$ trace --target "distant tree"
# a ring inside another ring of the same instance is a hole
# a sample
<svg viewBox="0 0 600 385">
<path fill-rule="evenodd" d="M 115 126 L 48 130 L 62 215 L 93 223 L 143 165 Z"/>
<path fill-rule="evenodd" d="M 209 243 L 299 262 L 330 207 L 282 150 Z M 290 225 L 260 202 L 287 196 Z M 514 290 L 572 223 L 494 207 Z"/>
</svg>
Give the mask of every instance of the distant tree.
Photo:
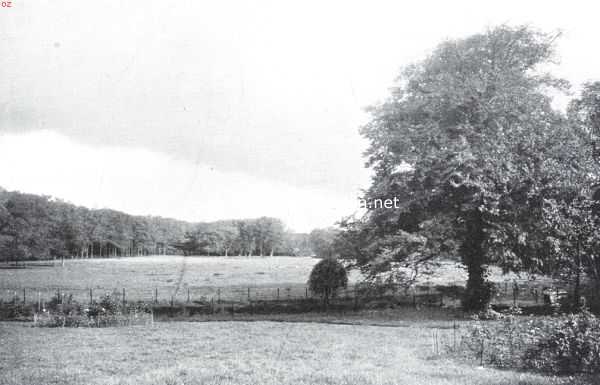
<svg viewBox="0 0 600 385">
<path fill-rule="evenodd" d="M 3 239 L 2 251 L 6 256 L 6 258 L 15 260 L 47 258 L 52 256 L 51 244 L 52 219 L 48 197 L 38 196 L 30 194 L 10 194 L 4 203 L 5 215 L 6 221 L 0 234 Z"/>
<path fill-rule="evenodd" d="M 335 256 L 336 252 L 335 246 L 336 238 L 339 234 L 340 231 L 338 229 L 329 227 L 331 228 L 319 229 L 315 229 L 310 232 L 309 237 L 309 243 L 313 253 L 320 257 L 325 258 L 330 258 Z"/>
<path fill-rule="evenodd" d="M 348 279 L 346 270 L 342 264 L 337 260 L 329 257 L 321 260 L 314 266 L 310 274 L 309 281 L 309 288 L 314 293 L 321 296 L 325 305 L 327 306 L 331 297 L 335 294 L 338 289 L 347 287 Z"/>
<path fill-rule="evenodd" d="M 236 246 L 237 240 L 239 238 L 239 234 L 237 226 L 232 222 L 228 221 L 221 224 L 220 228 L 220 232 L 222 239 L 223 256 L 228 256 Z"/>
<path fill-rule="evenodd" d="M 281 253 L 283 247 L 285 242 L 286 234 L 286 230 L 285 225 L 281 219 L 275 218 L 268 218 L 267 235 L 265 242 L 265 247 L 268 252 L 272 256 L 276 253 Z"/>
<path fill-rule="evenodd" d="M 117 254 L 142 254 L 155 252 L 158 247 L 189 255 L 228 255 L 235 252 L 248 255 L 281 253 L 285 250 L 288 234 L 282 221 L 276 218 L 264 217 L 256 219 L 228 220 L 206 223 L 190 223 L 166 218 L 146 216 L 133 216 L 110 209 L 91 210 L 52 198 L 16 192 L 9 192 L 0 188 L 0 259 L 13 260 L 48 258 L 75 255 L 84 256 L 111 256 Z"/>
<path fill-rule="evenodd" d="M 184 255 L 192 255 L 196 254 L 200 248 L 200 244 L 197 237 L 197 232 L 189 231 L 185 233 L 183 241 L 175 244 L 175 247 L 183 252 Z"/>
<path fill-rule="evenodd" d="M 147 248 L 150 241 L 151 243 L 151 235 L 149 231 L 149 226 L 148 222 L 141 218 L 135 218 L 133 223 L 132 230 L 133 239 L 132 240 L 133 245 L 134 253 L 139 254 L 143 254 Z"/>
</svg>

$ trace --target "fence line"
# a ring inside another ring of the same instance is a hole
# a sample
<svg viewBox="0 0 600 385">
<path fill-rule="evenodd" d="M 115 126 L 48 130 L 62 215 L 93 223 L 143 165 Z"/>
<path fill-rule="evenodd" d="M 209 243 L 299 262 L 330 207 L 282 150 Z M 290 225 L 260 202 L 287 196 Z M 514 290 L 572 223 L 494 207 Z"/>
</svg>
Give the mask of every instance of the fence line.
<svg viewBox="0 0 600 385">
<path fill-rule="evenodd" d="M 35 304 L 41 308 L 44 304 L 53 299 L 61 304 L 72 299 L 82 304 L 96 302 L 106 295 L 120 298 L 123 303 L 140 301 L 157 304 L 166 304 L 247 303 L 263 301 L 278 301 L 317 298 L 306 285 L 299 284 L 281 287 L 257 286 L 237 286 L 225 287 L 203 286 L 191 286 L 183 285 L 181 289 L 173 286 L 105 288 L 101 287 L 75 288 L 64 287 L 42 288 L 27 287 L 11 288 L 0 288 L 0 304 L 19 303 Z M 371 286 L 357 284 L 338 290 L 337 297 L 343 299 L 393 297 L 403 302 L 411 303 L 414 305 L 426 303 L 449 304 L 460 299 L 460 290 L 457 285 L 443 286 L 420 285 L 407 289 L 401 285 Z M 536 285 L 503 282 L 496 284 L 496 294 L 492 303 L 516 306 L 542 304 L 548 292 L 547 285 L 540 284 Z M 549 292 L 555 291 L 557 299 L 566 293 L 565 289 L 554 286 Z"/>
</svg>

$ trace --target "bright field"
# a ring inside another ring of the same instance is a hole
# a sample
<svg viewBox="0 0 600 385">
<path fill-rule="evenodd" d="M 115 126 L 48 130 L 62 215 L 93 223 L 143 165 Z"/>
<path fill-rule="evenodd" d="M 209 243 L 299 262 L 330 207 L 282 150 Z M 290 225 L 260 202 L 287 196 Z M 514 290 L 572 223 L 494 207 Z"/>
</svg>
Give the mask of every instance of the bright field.
<svg viewBox="0 0 600 385">
<path fill-rule="evenodd" d="M 277 385 L 296 384 L 362 385 L 379 384 L 436 385 L 526 385 L 575 384 L 567 379 L 555 379 L 537 375 L 480 368 L 432 354 L 431 341 L 432 330 L 423 324 L 399 327 L 268 322 L 262 322 L 157 323 L 153 326 L 93 329 L 83 328 L 33 328 L 21 323 L 0 323 L 0 385 L 97 384 L 165 385 L 236 384 Z"/>
<path fill-rule="evenodd" d="M 89 299 L 89 288 L 93 289 L 93 299 L 112 291 L 121 295 L 124 287 L 128 300 L 138 300 L 153 301 L 157 293 L 159 302 L 169 302 L 172 296 L 175 301 L 187 301 L 188 292 L 191 300 L 216 298 L 238 300 L 247 298 L 249 287 L 251 299 L 276 299 L 278 287 L 281 298 L 304 296 L 306 283 L 312 268 L 320 259 L 305 257 L 193 257 L 171 256 L 149 256 L 108 259 L 65 260 L 63 265 L 58 261 L 52 266 L 32 265 L 25 269 L 14 269 L 0 264 L 0 300 L 9 301 L 14 297 L 22 299 L 24 288 L 28 302 L 37 302 L 38 293 L 42 300 L 49 300 L 59 288 L 64 293 L 71 294 L 82 303 Z M 434 275 L 421 277 L 421 283 L 432 285 L 465 283 L 466 271 L 452 262 L 442 264 Z M 492 280 L 499 282 L 514 279 L 514 275 L 503 276 L 495 268 Z M 350 274 L 351 283 L 359 280 L 360 276 L 356 271 Z"/>
<path fill-rule="evenodd" d="M 93 295 L 98 296 L 115 290 L 121 293 L 125 287 L 128 300 L 153 300 L 157 288 L 160 301 L 169 301 L 172 295 L 177 300 L 187 300 L 187 290 L 189 286 L 192 299 L 216 296 L 218 288 L 242 287 L 243 293 L 247 297 L 247 287 L 263 287 L 274 288 L 281 286 L 281 296 L 285 295 L 284 286 L 304 286 L 312 268 L 319 260 L 307 257 L 211 257 L 150 256 L 106 259 L 65 260 L 64 265 L 57 261 L 53 267 L 36 266 L 25 269 L 0 269 L 0 289 L 6 289 L 0 294 L 6 301 L 11 294 L 8 289 L 31 288 L 31 295 L 37 295 L 35 290 L 42 290 L 42 296 L 52 296 L 56 289 L 60 288 L 84 300 L 89 297 L 89 288 L 95 289 Z M 276 295 L 276 293 L 254 290 L 252 295 Z M 222 290 L 222 299 L 234 296 L 231 290 Z"/>
</svg>

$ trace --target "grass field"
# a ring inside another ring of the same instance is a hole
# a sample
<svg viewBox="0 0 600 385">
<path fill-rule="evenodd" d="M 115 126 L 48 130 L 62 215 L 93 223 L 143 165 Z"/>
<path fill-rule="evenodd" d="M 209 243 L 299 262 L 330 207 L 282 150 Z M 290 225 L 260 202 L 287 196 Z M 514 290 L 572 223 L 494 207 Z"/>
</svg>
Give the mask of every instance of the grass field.
<svg viewBox="0 0 600 385">
<path fill-rule="evenodd" d="M 319 259 L 307 257 L 193 257 L 171 256 L 150 256 L 108 259 L 65 260 L 64 264 L 59 261 L 53 265 L 31 264 L 27 268 L 15 269 L 10 266 L 0 266 L 0 300 L 11 301 L 13 297 L 22 298 L 24 288 L 29 301 L 37 301 L 38 292 L 42 300 L 49 300 L 59 289 L 68 294 L 73 294 L 78 301 L 85 302 L 89 299 L 89 288 L 93 289 L 94 298 L 110 292 L 117 292 L 120 296 L 124 288 L 128 300 L 152 301 L 157 293 L 160 302 L 169 302 L 172 296 L 175 301 L 187 301 L 188 290 L 192 299 L 215 298 L 238 300 L 247 298 L 250 287 L 252 299 L 276 299 L 278 287 L 282 298 L 304 296 L 306 283 L 312 268 Z M 420 283 L 429 285 L 462 284 L 466 281 L 466 271 L 455 263 L 448 262 L 442 264 L 435 274 L 421 277 Z M 512 275 L 503 275 L 495 268 L 491 278 L 497 282 L 508 281 L 519 277 Z M 350 283 L 360 281 L 360 274 L 353 271 L 350 275 Z"/>
<path fill-rule="evenodd" d="M 366 385 L 375 384 L 446 385 L 549 385 L 584 384 L 568 378 L 554 378 L 538 375 L 482 368 L 446 357 L 433 355 L 431 345 L 431 327 L 440 326 L 438 321 L 409 321 L 402 327 L 272 322 L 185 322 L 157 323 L 153 326 L 93 329 L 33 328 L 21 323 L 0 323 L 0 385 L 51 384 L 124 384 L 140 385 L 241 384 L 279 385 L 292 384 Z"/>
<path fill-rule="evenodd" d="M 157 289 L 160 301 L 168 301 L 173 296 L 181 301 L 187 297 L 187 288 L 190 288 L 192 297 L 215 296 L 218 288 L 244 287 L 270 288 L 305 285 L 308 276 L 317 259 L 306 257 L 230 257 L 224 258 L 168 256 L 151 256 L 108 259 L 65 260 L 64 265 L 58 262 L 53 266 L 32 266 L 25 269 L 0 269 L 0 297 L 11 296 L 10 289 L 28 288 L 34 290 L 40 290 L 45 297 L 51 296 L 59 288 L 80 297 L 84 300 L 88 298 L 88 289 L 92 287 L 97 296 L 114 290 L 121 292 L 122 288 L 126 288 L 128 300 L 152 300 Z M 234 294 L 223 291 L 222 299 Z"/>
<path fill-rule="evenodd" d="M 3 286 L 56 287 L 86 288 L 91 287 L 128 287 L 133 283 L 140 286 L 154 287 L 168 285 L 173 286 L 179 283 L 191 286 L 214 286 L 261 285 L 279 283 L 305 283 L 312 268 L 318 259 L 307 257 L 194 257 L 172 256 L 145 256 L 108 259 L 85 259 L 65 260 L 64 266 L 58 261 L 54 267 L 32 267 L 25 269 L 5 269 L 0 271 Z"/>
</svg>

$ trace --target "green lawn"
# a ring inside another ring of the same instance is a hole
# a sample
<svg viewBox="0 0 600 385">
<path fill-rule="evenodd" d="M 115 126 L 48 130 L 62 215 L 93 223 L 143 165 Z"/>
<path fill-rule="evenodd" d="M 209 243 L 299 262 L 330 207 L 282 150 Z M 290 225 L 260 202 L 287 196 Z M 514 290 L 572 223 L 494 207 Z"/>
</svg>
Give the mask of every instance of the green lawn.
<svg viewBox="0 0 600 385">
<path fill-rule="evenodd" d="M 60 329 L 34 328 L 22 323 L 0 323 L 0 384 L 141 384 L 181 385 L 196 384 L 311 384 L 340 384 L 481 385 L 575 384 L 574 380 L 552 378 L 536 375 L 482 368 L 432 354 L 431 341 L 432 323 L 407 320 L 403 327 L 257 321 L 253 322 L 174 322 L 156 323 L 152 326 L 96 329 Z"/>
</svg>

